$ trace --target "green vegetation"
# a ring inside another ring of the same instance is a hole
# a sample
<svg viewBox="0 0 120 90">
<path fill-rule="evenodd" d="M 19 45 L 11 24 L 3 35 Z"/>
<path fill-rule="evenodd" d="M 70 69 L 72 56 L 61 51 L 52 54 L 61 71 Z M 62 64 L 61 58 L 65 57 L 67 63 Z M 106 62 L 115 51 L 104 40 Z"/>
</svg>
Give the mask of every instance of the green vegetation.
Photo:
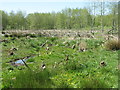
<svg viewBox="0 0 120 90">
<path fill-rule="evenodd" d="M 99 30 L 110 29 L 117 30 L 118 24 L 118 11 L 117 2 L 112 3 L 104 2 L 106 3 L 99 2 L 93 3 L 95 2 L 89 4 L 92 6 L 85 6 L 87 7 L 80 9 L 82 8 L 66 8 L 58 12 L 44 13 L 31 13 L 27 15 L 26 16 L 25 12 L 19 11 L 18 10 L 16 14 L 14 11 L 12 11 L 9 13 L 6 12 L 1 10 L 0 13 L 2 17 L 2 29 L 5 30 L 30 30 L 53 29 L 66 29 L 87 30 Z M 104 7 L 102 7 L 103 5 L 101 4 L 104 4 Z"/>
<path fill-rule="evenodd" d="M 39 37 L 41 36 L 27 38 L 26 36 L 22 37 L 17 37 L 13 36 L 15 37 L 2 37 L 3 40 L 7 40 L 7 42 L 1 42 L 1 45 L 3 45 L 2 60 L 2 83 L 2 88 L 117 88 L 118 86 L 118 52 L 120 52 L 120 50 L 113 51 L 111 50 L 107 50 L 103 44 L 104 44 L 104 39 L 100 38 L 94 39 L 76 39 L 72 40 L 64 39 L 56 37 Z M 16 60 L 14 59 L 22 58 L 28 56 L 33 56 L 34 57 L 30 57 L 26 62 L 30 69 L 28 69 L 25 65 L 17 66 L 12 65 L 7 62 L 12 61 Z M 83 45 L 86 49 L 87 50 L 83 52 L 78 50 L 80 49 L 78 48 L 82 48 Z M 43 70 L 40 66 L 44 63 L 47 67 Z M 101 64 L 102 61 L 104 61 L 105 65 Z M 74 45 L 76 46 L 73 50 L 72 46 Z M 11 56 L 10 54 L 11 52 L 15 53 Z M 83 43 L 82 46 L 78 44 Z M 12 49 L 15 48 L 17 49 Z"/>
<path fill-rule="evenodd" d="M 83 8 L 66 8 L 58 12 L 44 13 L 30 13 L 26 16 L 24 12 L 19 11 L 15 14 L 13 10 L 10 13 L 0 10 L 1 15 L 0 20 L 2 20 L 2 35 L 0 32 L 1 41 L 0 39 L 0 44 L 2 47 L 2 58 L 0 64 L 2 64 L 2 72 L 0 72 L 0 75 L 2 74 L 2 77 L 0 76 L 0 84 L 2 81 L 2 85 L 0 85 L 3 89 L 14 88 L 118 88 L 118 72 L 120 68 L 120 65 L 118 65 L 118 53 L 120 53 L 120 43 L 117 36 L 115 37 L 118 32 L 118 12 L 118 7 L 117 3 L 105 2 L 92 2 L 90 6 Z"/>
</svg>

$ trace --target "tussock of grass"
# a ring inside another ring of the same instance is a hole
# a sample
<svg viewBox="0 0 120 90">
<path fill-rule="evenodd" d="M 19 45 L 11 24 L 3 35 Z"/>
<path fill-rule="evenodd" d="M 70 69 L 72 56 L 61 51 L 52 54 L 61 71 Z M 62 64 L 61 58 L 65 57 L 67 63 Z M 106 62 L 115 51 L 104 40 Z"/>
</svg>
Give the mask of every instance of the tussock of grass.
<svg viewBox="0 0 120 90">
<path fill-rule="evenodd" d="M 108 41 L 107 41 L 105 45 L 106 49 L 111 50 L 120 50 L 120 41 L 117 39 L 112 39 Z"/>
<path fill-rule="evenodd" d="M 81 46 L 78 48 L 82 49 L 85 49 L 86 51 L 87 47 L 87 43 L 82 41 L 79 46 Z"/>
<path fill-rule="evenodd" d="M 52 83 L 50 79 L 50 75 L 49 71 L 46 70 L 42 71 L 38 70 L 34 71 L 26 70 L 24 71 L 20 71 L 20 72 L 16 74 L 16 79 L 15 79 L 13 84 L 14 88 L 24 88 L 22 87 L 27 88 L 46 88 L 44 87 L 48 88 L 52 87 Z"/>
</svg>

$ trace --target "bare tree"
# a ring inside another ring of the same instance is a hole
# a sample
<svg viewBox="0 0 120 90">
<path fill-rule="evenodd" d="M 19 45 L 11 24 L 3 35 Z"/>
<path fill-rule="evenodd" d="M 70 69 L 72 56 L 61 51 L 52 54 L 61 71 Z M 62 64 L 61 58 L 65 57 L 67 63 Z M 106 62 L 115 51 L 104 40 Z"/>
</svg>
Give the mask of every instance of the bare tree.
<svg viewBox="0 0 120 90">
<path fill-rule="evenodd" d="M 94 18 L 95 12 L 95 2 L 90 2 L 89 8 L 89 12 L 91 15 L 91 33 L 94 29 L 95 17 Z"/>
<path fill-rule="evenodd" d="M 92 1 L 92 14 L 91 27 L 91 32 L 95 30 L 95 22 L 96 10 L 96 4 L 97 4 L 95 0 L 93 3 Z"/>
<path fill-rule="evenodd" d="M 117 17 L 117 4 L 115 2 L 113 5 L 113 12 L 112 10 L 113 15 L 113 19 L 112 23 L 113 23 L 112 29 L 113 31 L 117 31 L 117 19 L 116 21 Z"/>
<path fill-rule="evenodd" d="M 104 0 L 102 0 L 101 3 L 100 8 L 101 6 L 101 29 L 103 33 L 104 31 L 104 22 L 103 18 L 105 9 L 105 4 Z"/>
<path fill-rule="evenodd" d="M 114 34 L 112 33 L 117 31 L 118 21 L 118 6 L 117 2 L 110 2 L 109 5 L 110 13 L 112 16 L 112 31 L 111 29 L 112 34 Z"/>
</svg>

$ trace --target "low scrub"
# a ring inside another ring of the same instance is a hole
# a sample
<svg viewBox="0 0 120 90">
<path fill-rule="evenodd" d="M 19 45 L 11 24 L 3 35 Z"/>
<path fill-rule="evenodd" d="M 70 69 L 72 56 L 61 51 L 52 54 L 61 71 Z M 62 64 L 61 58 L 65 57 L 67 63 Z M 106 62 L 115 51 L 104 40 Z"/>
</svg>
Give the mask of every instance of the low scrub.
<svg viewBox="0 0 120 90">
<path fill-rule="evenodd" d="M 9 42 L 10 43 L 3 42 L 1 43 L 2 47 L 2 79 L 2 87 L 3 89 L 14 88 L 118 88 L 118 63 L 117 61 L 118 57 L 118 53 L 120 50 L 114 52 L 111 50 L 105 50 L 105 49 L 102 45 L 104 44 L 108 49 L 110 42 L 111 41 L 104 42 L 105 40 L 101 38 L 99 39 L 87 39 L 70 40 L 53 37 L 38 37 L 32 38 L 28 35 L 26 35 L 30 37 L 29 39 L 23 36 L 19 38 L 13 37 L 2 37 L 3 40 L 8 40 Z M 35 57 L 31 57 L 27 60 L 26 64 L 27 63 L 31 70 L 29 70 L 24 66 L 19 66 L 15 67 L 10 64 L 12 63 L 8 63 L 8 62 L 16 60 L 30 55 Z M 12 52 L 16 55 L 8 55 L 13 48 L 19 48 L 16 50 L 12 50 Z M 41 67 L 42 64 L 45 64 L 46 68 L 43 70 Z M 101 61 L 105 62 L 106 66 L 101 66 Z M 71 47 L 75 46 L 75 48 L 74 49 Z M 77 51 L 80 49 L 82 51 Z M 85 52 L 81 52 L 84 51 L 85 49 Z M 117 42 L 117 40 L 114 41 Z"/>
</svg>

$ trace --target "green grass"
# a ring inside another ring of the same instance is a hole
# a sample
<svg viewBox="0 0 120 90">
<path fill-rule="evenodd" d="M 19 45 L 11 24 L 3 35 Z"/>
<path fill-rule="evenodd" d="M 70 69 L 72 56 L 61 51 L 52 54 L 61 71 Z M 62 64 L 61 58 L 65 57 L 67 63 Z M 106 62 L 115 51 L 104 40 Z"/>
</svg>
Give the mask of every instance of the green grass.
<svg viewBox="0 0 120 90">
<path fill-rule="evenodd" d="M 7 39 L 9 41 L 8 43 L 4 42 L 0 43 L 3 45 L 2 60 L 3 61 L 2 65 L 3 75 L 3 79 L 2 88 L 117 88 L 118 86 L 118 68 L 117 70 L 118 62 L 118 54 L 119 50 L 117 51 L 112 51 L 106 50 L 104 46 L 100 45 L 103 44 L 103 39 L 98 39 L 82 40 L 87 43 L 87 51 L 83 52 L 79 52 L 78 47 L 80 46 L 78 46 L 74 49 L 71 48 L 73 44 L 76 44 L 76 42 L 83 42 L 79 40 L 69 40 L 67 44 L 64 44 L 65 40 L 59 39 L 61 38 L 49 37 L 33 37 L 30 39 L 26 39 L 26 37 L 15 38 L 13 37 L 3 37 L 3 39 Z M 14 67 L 8 63 L 5 63 L 18 58 L 20 58 L 25 57 L 29 55 L 33 55 L 34 54 L 35 56 L 27 60 L 26 64 L 27 63 L 31 69 L 31 70 L 24 66 Z M 19 49 L 17 51 L 13 51 L 15 54 L 11 56 L 9 54 L 11 47 L 15 47 Z M 46 69 L 42 71 L 41 67 L 43 61 L 46 65 Z M 100 66 L 100 61 L 103 61 L 108 65 L 104 66 Z M 47 39 L 47 44 L 43 47 L 40 45 L 46 42 Z M 66 57 L 66 55 L 69 55 L 68 60 L 69 61 L 65 61 Z M 47 48 L 49 45 L 49 50 L 46 50 L 46 46 Z M 12 68 L 15 70 L 10 70 L 10 68 Z M 49 44 L 53 44 L 50 47 Z M 8 46 L 3 46 L 6 45 Z"/>
</svg>

